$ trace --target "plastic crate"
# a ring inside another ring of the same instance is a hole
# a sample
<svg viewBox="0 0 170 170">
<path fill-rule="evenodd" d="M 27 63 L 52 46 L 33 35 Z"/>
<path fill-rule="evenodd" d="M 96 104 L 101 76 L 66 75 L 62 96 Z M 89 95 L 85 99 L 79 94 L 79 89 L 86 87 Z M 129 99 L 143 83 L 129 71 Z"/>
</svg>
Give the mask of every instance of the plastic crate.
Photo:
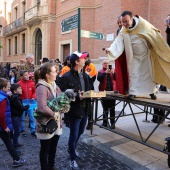
<svg viewBox="0 0 170 170">
<path fill-rule="evenodd" d="M 24 106 L 29 104 L 30 106 L 28 110 L 34 110 L 37 106 L 37 101 L 33 99 L 26 99 L 22 100 Z"/>
</svg>

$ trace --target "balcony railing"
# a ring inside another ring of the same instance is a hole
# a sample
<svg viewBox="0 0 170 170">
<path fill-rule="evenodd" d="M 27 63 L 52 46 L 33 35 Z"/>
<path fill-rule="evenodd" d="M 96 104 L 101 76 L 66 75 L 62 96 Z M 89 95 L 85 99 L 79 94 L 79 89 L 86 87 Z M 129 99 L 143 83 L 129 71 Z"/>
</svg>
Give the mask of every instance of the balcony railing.
<svg viewBox="0 0 170 170">
<path fill-rule="evenodd" d="M 24 17 L 22 17 L 20 18 L 15 20 L 15 21 L 3 28 L 3 35 L 10 33 L 23 26 L 24 24 Z"/>
<path fill-rule="evenodd" d="M 35 5 L 37 6 L 34 6 L 25 12 L 25 21 L 27 21 L 37 16 L 38 16 L 39 10 L 39 5 Z"/>
</svg>

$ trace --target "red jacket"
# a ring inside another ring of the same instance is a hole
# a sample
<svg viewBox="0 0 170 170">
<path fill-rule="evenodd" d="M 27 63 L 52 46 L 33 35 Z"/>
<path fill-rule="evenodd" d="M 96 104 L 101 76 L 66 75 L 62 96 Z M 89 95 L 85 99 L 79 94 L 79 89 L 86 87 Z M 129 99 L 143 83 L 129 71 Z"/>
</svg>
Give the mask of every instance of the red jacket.
<svg viewBox="0 0 170 170">
<path fill-rule="evenodd" d="M 22 79 L 17 83 L 21 85 L 22 90 L 21 99 L 29 99 L 33 98 L 36 99 L 35 87 L 35 83 L 31 80 L 24 80 Z"/>
<path fill-rule="evenodd" d="M 109 75 L 104 72 L 107 70 L 104 69 L 102 69 L 98 71 L 98 77 L 97 78 L 100 83 L 99 84 L 99 91 L 103 91 L 106 90 L 107 84 L 107 75 Z M 117 90 L 116 89 L 115 75 L 111 73 L 110 74 L 110 75 L 113 87 L 113 91 Z"/>
</svg>

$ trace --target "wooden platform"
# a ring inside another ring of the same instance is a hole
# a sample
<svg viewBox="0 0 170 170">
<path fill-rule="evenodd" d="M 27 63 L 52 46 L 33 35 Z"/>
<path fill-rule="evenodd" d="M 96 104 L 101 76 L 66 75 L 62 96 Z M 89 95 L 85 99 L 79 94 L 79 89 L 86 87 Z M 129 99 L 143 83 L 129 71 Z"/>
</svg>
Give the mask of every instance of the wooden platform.
<svg viewBox="0 0 170 170">
<path fill-rule="evenodd" d="M 153 100 L 149 98 L 141 97 L 134 98 L 133 100 L 129 100 L 127 99 L 127 95 L 115 94 L 116 93 L 109 91 L 111 92 L 107 91 L 106 94 L 107 94 L 106 97 L 108 99 L 112 99 L 119 100 L 132 103 L 135 104 L 133 103 L 140 105 L 151 107 L 162 109 L 169 111 L 170 111 L 170 94 L 168 93 L 160 93 L 156 94 L 157 98 L 156 100 Z"/>
</svg>

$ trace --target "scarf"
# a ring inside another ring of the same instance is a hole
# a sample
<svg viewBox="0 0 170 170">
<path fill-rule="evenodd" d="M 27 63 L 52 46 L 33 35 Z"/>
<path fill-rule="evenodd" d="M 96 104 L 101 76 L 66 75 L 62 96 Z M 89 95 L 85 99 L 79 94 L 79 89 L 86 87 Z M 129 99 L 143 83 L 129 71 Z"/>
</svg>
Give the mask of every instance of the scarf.
<svg viewBox="0 0 170 170">
<path fill-rule="evenodd" d="M 52 93 L 54 97 L 55 99 L 56 97 L 56 83 L 54 82 L 53 81 L 51 85 L 46 82 L 45 80 L 41 79 L 39 79 L 38 82 L 38 84 L 41 84 L 45 86 L 50 89 L 50 90 Z"/>
</svg>

